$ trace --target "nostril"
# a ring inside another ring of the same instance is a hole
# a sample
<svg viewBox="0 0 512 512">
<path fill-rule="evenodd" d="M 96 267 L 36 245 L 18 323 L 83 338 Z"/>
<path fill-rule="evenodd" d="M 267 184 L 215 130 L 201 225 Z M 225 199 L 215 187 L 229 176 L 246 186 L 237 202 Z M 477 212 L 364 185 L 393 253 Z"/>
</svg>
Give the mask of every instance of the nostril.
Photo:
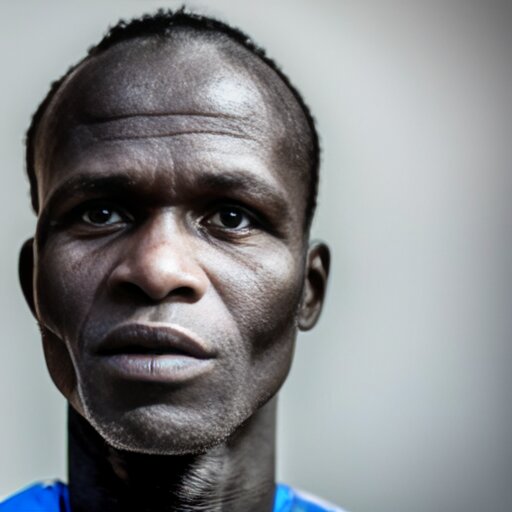
<svg viewBox="0 0 512 512">
<path fill-rule="evenodd" d="M 152 304 L 154 301 L 142 288 L 135 284 L 131 282 L 122 282 L 118 284 L 116 291 L 117 294 L 122 295 L 123 299 L 129 300 L 131 302 Z"/>
<path fill-rule="evenodd" d="M 198 299 L 196 291 L 192 287 L 184 286 L 174 288 L 164 295 L 164 292 L 160 291 L 161 295 L 154 290 L 147 290 L 140 286 L 134 283 L 126 281 L 118 284 L 117 291 L 125 299 L 140 303 L 152 304 L 165 300 L 178 299 L 183 302 L 194 302 Z"/>
<path fill-rule="evenodd" d="M 195 290 L 193 288 L 184 286 L 183 287 L 179 287 L 173 290 L 169 295 L 172 296 L 179 296 L 192 302 L 193 300 L 194 302 L 197 298 L 197 294 Z"/>
</svg>

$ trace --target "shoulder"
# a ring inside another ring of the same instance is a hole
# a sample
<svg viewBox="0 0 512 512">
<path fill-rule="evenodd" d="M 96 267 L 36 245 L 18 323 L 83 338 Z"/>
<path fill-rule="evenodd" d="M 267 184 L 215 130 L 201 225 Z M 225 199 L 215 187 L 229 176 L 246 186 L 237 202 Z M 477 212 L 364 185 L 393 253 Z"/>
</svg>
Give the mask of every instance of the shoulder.
<svg viewBox="0 0 512 512">
<path fill-rule="evenodd" d="M 299 491 L 283 484 L 278 484 L 276 490 L 274 509 L 274 512 L 347 512 L 336 506 L 326 502 L 305 492 Z"/>
<path fill-rule="evenodd" d="M 23 512 L 27 511 L 34 512 L 65 512 L 69 511 L 69 502 L 67 486 L 60 482 L 51 482 L 47 483 L 37 483 L 25 488 L 1 502 L 0 503 L 0 512 Z"/>
</svg>

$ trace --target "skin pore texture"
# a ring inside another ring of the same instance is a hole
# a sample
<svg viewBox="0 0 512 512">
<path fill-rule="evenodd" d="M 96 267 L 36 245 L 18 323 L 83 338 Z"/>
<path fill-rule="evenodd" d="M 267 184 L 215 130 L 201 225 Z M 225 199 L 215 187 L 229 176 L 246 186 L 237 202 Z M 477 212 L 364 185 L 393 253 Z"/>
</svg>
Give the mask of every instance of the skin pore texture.
<svg viewBox="0 0 512 512">
<path fill-rule="evenodd" d="M 85 61 L 66 80 L 47 110 L 37 134 L 36 169 L 40 209 L 35 239 L 26 243 L 20 257 L 20 274 L 25 295 L 41 328 L 45 358 L 55 384 L 69 401 L 70 492 L 73 511 L 97 510 L 272 511 L 274 488 L 274 437 L 277 393 L 290 369 L 297 329 L 310 329 L 318 318 L 324 297 L 330 257 L 325 244 L 308 242 L 305 214 L 309 175 L 305 121 L 293 95 L 267 65 L 231 40 L 178 30 L 167 38 L 138 38 L 121 43 Z"/>
</svg>

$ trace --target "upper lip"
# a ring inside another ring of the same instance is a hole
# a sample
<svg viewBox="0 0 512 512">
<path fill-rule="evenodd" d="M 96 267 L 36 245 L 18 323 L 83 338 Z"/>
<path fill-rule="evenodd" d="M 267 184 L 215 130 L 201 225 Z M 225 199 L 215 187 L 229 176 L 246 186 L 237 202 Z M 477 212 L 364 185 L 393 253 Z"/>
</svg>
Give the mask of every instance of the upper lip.
<svg viewBox="0 0 512 512">
<path fill-rule="evenodd" d="M 110 355 L 131 353 L 138 354 L 178 354 L 193 357 L 199 359 L 209 359 L 215 355 L 211 347 L 203 340 L 181 327 L 173 325 L 152 325 L 135 323 L 121 325 L 110 330 L 98 346 L 96 352 L 101 355 Z"/>
</svg>

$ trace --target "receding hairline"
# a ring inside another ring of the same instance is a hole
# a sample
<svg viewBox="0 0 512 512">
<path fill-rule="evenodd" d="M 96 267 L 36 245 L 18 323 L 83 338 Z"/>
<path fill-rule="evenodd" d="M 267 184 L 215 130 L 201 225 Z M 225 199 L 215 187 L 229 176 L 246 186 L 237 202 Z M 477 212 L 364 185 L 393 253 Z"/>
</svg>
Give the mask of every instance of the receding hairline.
<svg viewBox="0 0 512 512">
<path fill-rule="evenodd" d="M 318 177 L 319 155 L 318 138 L 313 119 L 301 96 L 291 84 L 288 79 L 272 61 L 250 45 L 245 44 L 231 34 L 215 28 L 206 30 L 201 27 L 185 25 L 174 26 L 168 33 L 142 33 L 119 38 L 110 44 L 103 44 L 107 37 L 90 50 L 88 55 L 73 67 L 57 82 L 53 84 L 52 88 L 34 116 L 31 126 L 27 134 L 27 170 L 32 186 L 34 210 L 38 211 L 38 196 L 34 197 L 34 186 L 38 185 L 35 174 L 37 147 L 49 118 L 59 114 L 53 110 L 64 91 L 73 86 L 73 79 L 80 70 L 113 51 L 124 52 L 147 45 L 192 44 L 208 42 L 221 53 L 223 59 L 259 85 L 259 89 L 265 93 L 265 99 L 274 111 L 278 112 L 285 125 L 290 138 L 296 146 L 292 152 L 296 155 L 302 154 L 303 166 L 308 167 L 308 204 L 306 208 L 306 217 L 310 223 L 316 202 L 316 193 Z M 222 22 L 211 20 L 223 26 Z"/>
<path fill-rule="evenodd" d="M 277 72 L 258 56 L 225 34 L 221 33 L 205 33 L 195 28 L 187 27 L 177 27 L 172 33 L 164 37 L 159 37 L 155 35 L 142 35 L 121 41 L 99 53 L 88 55 L 66 74 L 62 82 L 46 107 L 39 122 L 39 128 L 43 123 L 44 119 L 52 115 L 53 109 L 64 92 L 74 87 L 75 78 L 86 68 L 92 65 L 101 64 L 101 60 L 111 58 L 110 53 L 115 52 L 128 55 L 134 51 L 147 51 L 151 54 L 155 49 L 155 44 L 157 49 L 166 46 L 170 47 L 169 55 L 185 47 L 197 45 L 201 49 L 207 47 L 217 51 L 220 58 L 237 73 L 256 84 L 266 103 L 290 121 L 292 116 L 297 129 L 302 131 L 304 135 L 311 136 L 310 130 L 306 116 L 290 89 Z"/>
</svg>

